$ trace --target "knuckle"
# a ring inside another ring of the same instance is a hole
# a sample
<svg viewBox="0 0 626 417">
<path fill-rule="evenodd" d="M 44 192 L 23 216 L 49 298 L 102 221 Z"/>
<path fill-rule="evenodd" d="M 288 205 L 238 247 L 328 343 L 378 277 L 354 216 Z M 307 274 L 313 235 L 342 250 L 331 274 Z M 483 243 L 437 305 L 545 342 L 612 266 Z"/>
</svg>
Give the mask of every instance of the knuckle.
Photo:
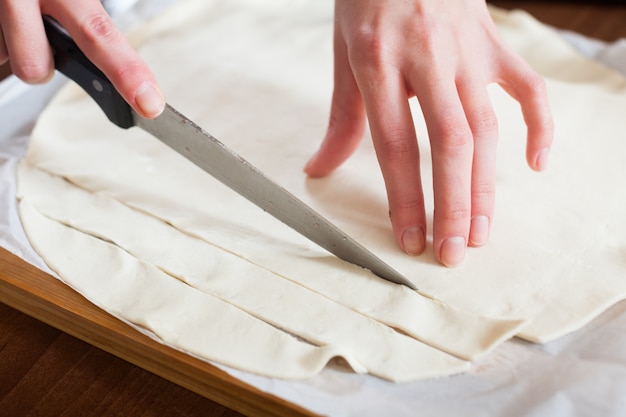
<svg viewBox="0 0 626 417">
<path fill-rule="evenodd" d="M 352 45 L 364 48 L 369 52 L 376 52 L 380 51 L 382 47 L 382 43 L 380 40 L 380 34 L 376 22 L 361 23 L 353 33 L 352 31 L 351 41 Z"/>
<path fill-rule="evenodd" d="M 345 141 L 349 141 L 352 138 L 359 138 L 362 136 L 364 129 L 364 124 L 355 122 L 355 121 L 360 119 L 358 115 L 349 111 L 343 112 L 339 109 L 338 113 L 333 113 L 330 115 L 327 129 L 331 136 L 344 138 Z"/>
<path fill-rule="evenodd" d="M 402 201 L 394 205 L 395 210 L 401 210 L 405 212 L 416 213 L 414 212 L 421 213 L 425 208 L 425 204 L 423 199 L 413 198 L 415 199 L 411 199 L 404 201 Z"/>
<path fill-rule="evenodd" d="M 12 69 L 14 74 L 20 79 L 27 83 L 33 84 L 42 82 L 48 79 L 52 72 L 52 69 L 40 63 L 22 63 L 24 64 L 15 65 Z"/>
<path fill-rule="evenodd" d="M 398 194 L 397 192 L 393 194 L 389 193 L 389 202 L 395 211 L 401 210 L 407 212 L 411 211 L 418 210 L 425 208 L 425 203 L 424 199 L 419 192 L 416 192 L 416 190 L 410 190 L 413 192 L 408 192 L 405 189 L 403 194 Z"/>
<path fill-rule="evenodd" d="M 88 16 L 84 21 L 81 28 L 84 35 L 89 42 L 107 42 L 113 39 L 117 36 L 117 29 L 113 23 L 107 15 L 102 13 L 95 13 Z"/>
<path fill-rule="evenodd" d="M 361 123 L 355 123 L 358 121 L 364 120 L 365 114 L 364 104 L 362 99 L 360 93 L 352 94 L 354 93 L 341 91 L 336 85 L 333 94 L 333 96 L 329 121 L 329 127 L 334 129 L 341 128 L 348 126 L 354 127 L 358 125 L 359 127 L 358 131 L 362 131 Z"/>
<path fill-rule="evenodd" d="M 144 66 L 142 62 L 132 61 L 125 64 L 126 65 L 121 65 L 117 71 L 117 76 L 121 79 L 125 78 L 130 79 L 135 79 L 140 78 L 144 71 Z"/>
<path fill-rule="evenodd" d="M 471 118 L 469 118 L 470 127 L 475 137 L 480 137 L 487 133 L 498 132 L 498 122 L 497 118 L 493 112 L 489 109 L 483 109 L 473 114 Z"/>
<path fill-rule="evenodd" d="M 461 221 L 469 221 L 471 214 L 471 210 L 469 206 L 461 204 L 452 205 L 445 209 L 435 210 L 435 215 L 442 221 L 446 223 L 455 223 Z"/>
<path fill-rule="evenodd" d="M 393 222 L 411 221 L 408 219 L 413 219 L 417 216 L 420 216 L 425 210 L 425 204 L 424 200 L 419 198 L 394 200 L 390 198 L 389 205 L 390 205 L 389 216 Z"/>
<path fill-rule="evenodd" d="M 133 85 L 137 85 L 145 80 L 146 69 L 142 61 L 130 60 L 132 61 L 125 61 L 117 62 L 115 66 L 111 68 L 107 74 L 111 81 L 123 89 L 132 89 Z"/>
<path fill-rule="evenodd" d="M 480 183 L 482 184 L 473 185 L 471 193 L 472 201 L 479 201 L 484 203 L 482 204 L 488 204 L 494 201 L 495 197 L 496 187 L 495 189 L 495 184 L 489 183 L 490 184 L 484 183 Z"/>
<path fill-rule="evenodd" d="M 413 139 L 410 133 L 402 129 L 388 129 L 385 133 L 385 137 L 381 139 L 377 151 L 384 159 L 390 161 L 391 163 L 401 161 L 416 156 L 414 155 L 418 152 L 416 140 Z"/>
<path fill-rule="evenodd" d="M 547 89 L 545 81 L 539 74 L 532 70 L 528 70 L 522 75 L 521 80 L 521 88 L 523 88 L 523 93 L 531 95 L 542 95 L 546 93 Z"/>
<path fill-rule="evenodd" d="M 383 40 L 383 33 L 376 22 L 368 22 L 360 25 L 353 31 L 349 35 L 349 42 L 351 54 L 351 59 L 360 65 L 374 70 L 379 69 L 385 66 L 386 46 L 388 43 Z"/>
<path fill-rule="evenodd" d="M 435 143 L 442 148 L 442 150 L 450 152 L 464 152 L 472 143 L 472 134 L 466 125 L 455 121 L 447 120 L 443 120 L 437 128 L 437 134 Z"/>
</svg>

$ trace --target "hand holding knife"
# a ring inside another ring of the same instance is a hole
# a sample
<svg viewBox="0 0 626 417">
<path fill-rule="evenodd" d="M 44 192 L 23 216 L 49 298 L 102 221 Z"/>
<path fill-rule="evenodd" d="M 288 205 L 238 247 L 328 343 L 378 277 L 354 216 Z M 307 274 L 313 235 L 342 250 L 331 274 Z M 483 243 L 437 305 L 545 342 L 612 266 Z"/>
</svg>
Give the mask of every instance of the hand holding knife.
<svg viewBox="0 0 626 417">
<path fill-rule="evenodd" d="M 276 218 L 339 258 L 367 269 L 384 279 L 417 290 L 414 284 L 282 187 L 275 183 L 248 162 L 232 151 L 196 124 L 168 105 L 160 116 L 154 119 L 146 119 L 140 116 L 128 105 L 109 80 L 80 50 L 66 31 L 53 19 L 46 16 L 44 22 L 47 36 L 53 51 L 55 68 L 80 85 L 97 103 L 111 122 L 124 129 L 136 126 L 143 129 L 166 144 L 205 171 Z"/>
</svg>

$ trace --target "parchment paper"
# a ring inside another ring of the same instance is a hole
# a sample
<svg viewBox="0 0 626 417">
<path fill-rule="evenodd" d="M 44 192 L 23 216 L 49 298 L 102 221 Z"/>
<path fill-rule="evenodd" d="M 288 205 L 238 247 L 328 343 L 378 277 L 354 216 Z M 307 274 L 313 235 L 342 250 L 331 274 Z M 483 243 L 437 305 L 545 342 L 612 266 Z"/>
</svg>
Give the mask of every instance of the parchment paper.
<svg viewBox="0 0 626 417">
<path fill-rule="evenodd" d="M 546 345 L 535 345 L 515 339 L 506 343 L 491 354 L 475 363 L 469 372 L 462 375 L 399 385 L 386 382 L 373 377 L 346 373 L 330 369 L 311 379 L 299 382 L 276 380 L 251 375 L 215 364 L 232 375 L 256 387 L 320 414 L 338 416 L 568 416 L 626 416 L 626 302 L 621 302 L 579 331 Z M 27 86 L 12 76 L 0 83 L 0 245 L 45 271 L 50 272 L 28 243 L 16 212 L 15 189 L 15 167 L 28 145 L 30 131 L 39 113 L 51 97 L 65 81 L 62 76 L 56 76 L 52 82 L 44 86 Z M 562 36 L 582 53 L 626 74 L 626 39 L 608 45 L 576 34 L 561 32 Z M 123 14 L 117 17 L 118 24 L 127 27 L 150 16 L 175 0 L 140 0 L 133 6 L 133 0 L 124 0 L 119 3 L 107 2 L 110 11 Z"/>
</svg>

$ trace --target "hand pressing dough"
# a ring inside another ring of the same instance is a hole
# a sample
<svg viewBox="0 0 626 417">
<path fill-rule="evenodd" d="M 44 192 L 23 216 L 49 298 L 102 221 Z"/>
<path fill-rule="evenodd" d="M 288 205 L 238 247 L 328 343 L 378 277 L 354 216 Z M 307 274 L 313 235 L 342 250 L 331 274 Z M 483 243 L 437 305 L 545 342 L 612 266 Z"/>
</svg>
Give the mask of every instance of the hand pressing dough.
<svg viewBox="0 0 626 417">
<path fill-rule="evenodd" d="M 490 90 L 501 127 L 498 160 L 498 201 L 491 241 L 484 249 L 469 250 L 466 262 L 460 268 L 446 269 L 436 264 L 431 255 L 409 258 L 397 249 L 388 222 L 385 192 L 370 139 L 366 137 L 354 157 L 326 180 L 306 180 L 301 169 L 323 137 L 332 87 L 332 6 L 329 1 L 200 1 L 183 3 L 133 36 L 142 55 L 154 69 L 169 102 L 411 278 L 428 298 L 388 283 L 334 258 L 244 200 L 137 128 L 124 132 L 109 124 L 95 104 L 74 86 L 67 87 L 40 117 L 20 176 L 21 215 L 31 240 L 49 242 L 69 229 L 73 238 L 100 245 L 104 240 L 115 242 L 116 254 L 167 272 L 171 280 L 185 279 L 187 289 L 243 306 L 241 311 L 270 322 L 271 305 L 233 290 L 249 287 L 249 282 L 230 287 L 229 276 L 239 283 L 240 275 L 200 276 L 190 262 L 173 256 L 173 247 L 148 248 L 150 240 L 171 242 L 136 222 L 128 222 L 127 236 L 112 233 L 112 221 L 102 210 L 103 199 L 154 224 L 199 243 L 201 251 L 215 248 L 248 272 L 243 278 L 265 277 L 280 286 L 346 312 L 367 315 L 374 329 L 386 323 L 428 344 L 467 359 L 487 351 L 514 333 L 531 340 L 546 341 L 578 328 L 626 294 L 626 222 L 621 214 L 626 194 L 605 189 L 626 174 L 626 143 L 621 122 L 626 114 L 625 84 L 620 77 L 576 55 L 553 33 L 523 14 L 494 12 L 498 26 L 508 41 L 546 76 L 557 125 L 557 137 L 548 172 L 537 174 L 525 167 L 525 130 L 517 105 L 497 87 Z M 422 345 L 416 350 L 437 359 L 438 372 L 426 366 L 405 372 L 372 360 L 366 365 L 356 358 L 363 347 L 342 345 L 342 349 L 319 357 L 313 369 L 333 355 L 343 356 L 355 367 L 396 381 L 462 370 L 467 364 Z M 97 197 L 81 219 L 61 209 L 67 193 L 47 193 L 43 183 L 26 179 L 35 168 L 66 179 Z M 427 134 L 416 102 L 412 102 L 424 164 L 424 181 L 429 181 Z M 35 244 L 45 260 L 59 271 L 69 268 L 62 250 Z M 299 326 L 302 338 L 320 343 L 321 326 Z M 82 256 L 92 262 L 83 271 L 97 270 L 106 257 Z M 57 226 L 37 226 L 42 218 Z M 83 286 L 87 277 L 74 277 Z M 131 301 L 140 292 L 125 294 Z M 102 305 L 94 291 L 91 300 Z M 175 247 L 184 254 L 188 246 Z"/>
</svg>

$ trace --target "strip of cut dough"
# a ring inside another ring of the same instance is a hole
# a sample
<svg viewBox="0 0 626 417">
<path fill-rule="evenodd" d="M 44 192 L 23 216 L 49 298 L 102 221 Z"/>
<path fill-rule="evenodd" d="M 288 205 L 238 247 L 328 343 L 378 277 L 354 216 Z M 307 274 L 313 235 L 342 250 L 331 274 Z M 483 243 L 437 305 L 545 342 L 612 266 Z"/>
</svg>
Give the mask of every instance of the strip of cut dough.
<svg viewBox="0 0 626 417">
<path fill-rule="evenodd" d="M 230 253 L 184 234 L 154 218 L 135 212 L 105 196 L 85 192 L 56 177 L 52 177 L 23 163 L 21 167 L 22 189 L 46 189 L 21 200 L 29 208 L 21 211 L 36 231 L 28 231 L 36 246 L 47 253 L 51 267 L 82 293 L 122 318 L 149 329 L 170 343 L 210 360 L 269 376 L 293 378 L 295 374 L 283 371 L 293 361 L 299 375 L 309 376 L 319 371 L 332 352 L 347 359 L 353 368 L 396 382 L 400 382 L 460 372 L 467 369 L 469 364 L 402 334 L 363 315 L 258 267 Z M 301 350 L 303 343 L 284 335 L 274 338 L 279 332 L 277 328 L 322 348 L 316 350 L 305 344 L 311 352 Z M 108 264 L 108 268 L 91 271 L 94 257 Z M 247 362 L 263 363 L 270 350 L 272 372 L 265 364 L 256 368 Z M 57 245 L 57 239 L 62 239 L 70 245 Z M 120 277 L 112 280 L 108 276 L 117 272 Z M 231 331 L 239 338 L 228 340 Z M 304 358 L 317 358 L 311 365 Z M 68 262 L 66 253 L 71 253 L 72 261 Z M 103 286 L 107 287 L 107 295 L 103 296 Z M 204 304 L 212 309 L 199 309 Z M 173 335 L 178 327 L 181 335 Z M 301 349 L 291 348 L 288 342 Z M 183 286 L 177 279 L 190 285 Z M 229 328 L 226 335 L 219 333 Z M 278 343 L 277 353 L 272 351 Z"/>
<path fill-rule="evenodd" d="M 424 297 L 405 287 L 386 282 L 354 266 L 336 262 L 329 267 L 323 262 L 316 267 L 317 260 L 303 260 L 307 269 L 316 271 L 315 277 L 305 282 L 307 289 L 299 285 L 304 281 L 301 277 L 291 280 L 278 276 L 229 252 L 179 231 L 161 221 L 125 206 L 104 194 L 95 195 L 75 187 L 63 180 L 40 171 L 26 163 L 20 165 L 20 194 L 28 196 L 29 201 L 47 216 L 84 232 L 112 242 L 138 258 L 155 266 L 201 290 L 220 298 L 276 326 L 316 344 L 331 343 L 328 339 L 320 340 L 315 327 L 337 319 L 336 324 L 329 329 L 324 329 L 324 333 L 338 333 L 332 341 L 337 342 L 343 337 L 348 337 L 341 345 L 359 345 L 362 341 L 353 322 L 339 319 L 346 307 L 351 308 L 440 349 L 465 359 L 472 359 L 509 338 L 526 323 L 519 321 L 490 319 L 462 312 L 444 304 Z M 377 363 L 371 364 L 355 354 L 356 358 L 372 373 L 379 374 L 376 370 Z M 373 332 L 375 325 L 361 319 Z M 381 346 L 374 350 L 383 351 L 385 347 Z M 353 330 L 345 332 L 344 325 Z"/>
<path fill-rule="evenodd" d="M 157 338 L 191 354 L 254 373 L 292 379 L 304 378 L 317 374 L 334 356 L 340 356 L 347 360 L 356 371 L 364 371 L 363 367 L 337 346 L 318 347 L 302 341 L 259 320 L 225 302 L 206 294 L 170 277 L 152 265 L 141 261 L 109 243 L 49 219 L 23 199 L 20 203 L 20 211 L 27 221 L 25 226 L 35 249 L 47 254 L 46 261 L 68 284 L 99 306 L 130 323 L 148 330 Z M 94 258 L 102 260 L 96 269 L 91 261 Z"/>
</svg>

